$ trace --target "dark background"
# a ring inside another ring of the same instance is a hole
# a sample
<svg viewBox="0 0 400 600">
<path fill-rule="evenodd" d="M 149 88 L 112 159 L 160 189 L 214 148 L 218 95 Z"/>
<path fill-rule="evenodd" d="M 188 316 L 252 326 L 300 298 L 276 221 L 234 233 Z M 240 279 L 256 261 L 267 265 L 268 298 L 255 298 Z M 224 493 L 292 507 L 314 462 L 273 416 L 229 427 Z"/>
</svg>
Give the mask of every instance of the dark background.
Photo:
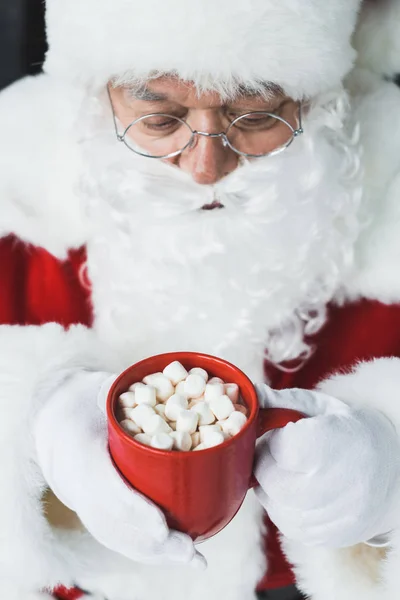
<svg viewBox="0 0 400 600">
<path fill-rule="evenodd" d="M 44 3 L 40 0 L 0 0 L 0 89 L 24 75 L 36 73 L 40 71 L 46 49 L 44 29 Z"/>
<path fill-rule="evenodd" d="M 0 89 L 26 74 L 34 74 L 40 71 L 46 49 L 46 45 L 44 29 L 44 0 L 0 0 Z"/>
</svg>

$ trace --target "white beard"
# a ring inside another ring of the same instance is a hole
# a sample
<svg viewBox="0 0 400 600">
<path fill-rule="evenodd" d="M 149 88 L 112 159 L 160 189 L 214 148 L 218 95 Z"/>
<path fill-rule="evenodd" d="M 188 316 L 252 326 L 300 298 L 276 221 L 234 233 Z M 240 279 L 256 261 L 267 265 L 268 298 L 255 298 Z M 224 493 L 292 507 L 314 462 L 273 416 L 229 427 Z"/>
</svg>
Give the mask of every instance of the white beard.
<svg viewBox="0 0 400 600">
<path fill-rule="evenodd" d="M 264 354 L 276 363 L 308 355 L 310 349 L 303 337 L 316 332 L 324 323 L 326 305 L 337 291 L 346 270 L 351 265 L 353 246 L 359 231 L 357 216 L 360 200 L 359 150 L 354 135 L 350 136 L 344 125 L 348 109 L 345 93 L 340 90 L 331 96 L 319 99 L 304 118 L 304 134 L 280 155 L 259 159 L 241 166 L 215 186 L 200 186 L 181 170 L 156 160 L 139 157 L 116 141 L 108 108 L 102 99 L 90 101 L 92 116 L 83 148 L 86 169 L 82 181 L 91 231 L 88 244 L 88 267 L 93 286 L 95 325 L 100 335 L 123 350 L 127 364 L 145 356 L 175 350 L 200 351 L 220 356 L 237 364 L 252 377 L 261 377 Z M 217 198 L 226 208 L 207 211 L 199 209 Z"/>
</svg>

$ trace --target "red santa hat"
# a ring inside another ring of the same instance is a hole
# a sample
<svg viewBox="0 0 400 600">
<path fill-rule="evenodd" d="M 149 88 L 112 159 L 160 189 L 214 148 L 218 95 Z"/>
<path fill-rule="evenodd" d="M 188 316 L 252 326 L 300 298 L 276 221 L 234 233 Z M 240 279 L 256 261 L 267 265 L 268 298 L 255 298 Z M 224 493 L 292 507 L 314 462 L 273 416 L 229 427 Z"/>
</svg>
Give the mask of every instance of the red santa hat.
<svg viewBox="0 0 400 600">
<path fill-rule="evenodd" d="M 100 88 L 113 77 L 141 82 L 151 77 L 167 73 L 195 83 L 199 90 L 215 90 L 234 95 L 243 85 L 258 90 L 264 82 L 274 82 L 295 98 L 309 97 L 336 85 L 352 67 L 355 56 L 351 43 L 351 36 L 356 23 L 360 0 L 70 0 L 47 0 L 47 29 L 50 48 L 45 63 L 45 70 L 49 73 Z"/>
</svg>

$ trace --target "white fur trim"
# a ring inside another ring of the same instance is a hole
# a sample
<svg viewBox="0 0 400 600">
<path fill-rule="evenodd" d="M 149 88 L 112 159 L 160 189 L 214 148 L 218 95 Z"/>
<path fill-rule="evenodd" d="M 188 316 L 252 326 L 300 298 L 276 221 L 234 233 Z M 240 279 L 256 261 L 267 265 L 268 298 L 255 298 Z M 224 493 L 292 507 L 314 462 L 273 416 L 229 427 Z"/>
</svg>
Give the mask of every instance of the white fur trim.
<svg viewBox="0 0 400 600">
<path fill-rule="evenodd" d="M 321 383 L 318 387 L 320 391 L 339 399 L 356 408 L 363 408 L 367 407 L 379 410 L 385 414 L 393 424 L 400 437 L 400 358 L 381 358 L 369 362 L 361 363 L 349 374 L 338 374 Z"/>
<path fill-rule="evenodd" d="M 74 124 L 79 108 L 80 99 L 71 87 L 67 88 L 45 75 L 23 79 L 0 94 L 0 156 L 0 237 L 12 233 L 25 241 L 44 247 L 56 256 L 65 257 L 68 248 L 80 246 L 85 241 L 83 208 L 82 203 L 74 191 L 74 184 L 79 168 L 79 146 L 71 140 L 76 132 Z"/>
<path fill-rule="evenodd" d="M 0 237 L 12 233 L 24 241 L 43 247 L 59 258 L 65 258 L 69 249 L 84 244 L 87 240 L 87 230 L 84 193 L 77 187 L 83 164 L 78 136 L 82 133 L 78 126 L 83 97 L 71 87 L 45 74 L 34 78 L 26 78 L 0 94 L 0 152 L 2 159 L 0 170 Z M 354 118 L 361 124 L 361 140 L 364 150 L 365 181 L 362 217 L 368 224 L 357 246 L 355 271 L 346 282 L 346 294 L 352 298 L 363 296 L 387 302 L 400 301 L 400 276 L 398 266 L 400 258 L 399 214 L 400 178 L 399 140 L 400 136 L 400 90 L 393 84 L 384 82 L 370 71 L 358 69 L 353 72 L 347 82 L 353 96 Z"/>
<path fill-rule="evenodd" d="M 0 94 L 0 152 L 2 159 L 0 170 L 0 237 L 12 233 L 26 242 L 43 247 L 59 258 L 65 258 L 69 249 L 84 244 L 87 240 L 87 230 L 84 195 L 77 185 L 83 166 L 78 136 L 81 132 L 76 124 L 79 119 L 82 98 L 68 86 L 45 74 L 35 78 L 26 78 Z M 346 283 L 347 295 L 353 297 L 363 296 L 388 302 L 400 300 L 400 275 L 396 277 L 400 257 L 399 214 L 400 176 L 399 141 L 400 135 L 400 90 L 393 84 L 383 82 L 369 71 L 359 69 L 353 72 L 348 81 L 353 97 L 355 119 L 361 124 L 361 140 L 364 147 L 364 164 L 366 173 L 362 217 L 369 224 L 358 244 L 356 269 Z M 22 127 L 23 122 L 30 124 Z"/>
<path fill-rule="evenodd" d="M 52 386 L 63 369 L 84 366 L 101 370 L 98 344 L 94 342 L 94 334 L 82 326 L 71 328 L 67 333 L 59 325 L 52 324 L 41 327 L 0 326 L 0 472 L 1 476 L 0 493 L 0 529 L 2 541 L 0 545 L 0 592 L 3 598 L 1 586 L 16 585 L 31 591 L 55 585 L 60 581 L 67 585 L 73 584 L 75 572 L 79 570 L 79 561 L 59 544 L 56 533 L 50 528 L 43 514 L 41 499 L 46 484 L 36 463 L 31 424 L 38 408 L 39 386 L 51 375 Z"/>
<path fill-rule="evenodd" d="M 314 600 L 392 600 L 398 597 L 399 588 L 400 550 L 400 528 L 393 530 L 390 536 L 391 547 L 388 551 L 372 548 L 362 544 L 351 548 L 336 550 L 308 547 L 285 540 L 284 545 L 287 556 L 294 565 L 298 583 L 304 592 Z M 337 375 L 320 384 L 319 389 L 328 394 L 356 407 L 367 407 L 380 410 L 391 420 L 400 435 L 400 358 L 387 358 L 360 364 L 351 374 Z"/>
<path fill-rule="evenodd" d="M 101 87 L 112 77 L 129 72 L 141 80 L 146 79 L 153 73 L 175 73 L 184 80 L 193 80 L 200 89 L 208 88 L 233 92 L 240 82 L 257 88 L 261 81 L 271 81 L 280 85 L 294 97 L 312 96 L 321 91 L 336 86 L 351 67 L 355 55 L 349 41 L 356 22 L 359 0 L 336 0 L 327 7 L 326 0 L 278 0 L 198 0 L 192 3 L 185 0 L 149 0 L 145 2 L 121 0 L 47 0 L 47 26 L 50 49 L 45 64 L 46 72 Z"/>
<path fill-rule="evenodd" d="M 365 0 L 359 24 L 354 35 L 354 44 L 359 54 L 357 63 L 372 70 L 377 73 L 392 76 L 400 72 L 400 0 Z"/>
<path fill-rule="evenodd" d="M 146 567 L 121 559 L 111 562 L 109 558 L 105 561 L 105 554 L 97 551 L 98 567 L 93 571 L 88 570 L 78 581 L 79 585 L 85 589 L 100 592 L 110 600 L 195 600 L 220 600 L 225 597 L 231 600 L 256 600 L 255 588 L 265 569 L 265 558 L 262 548 L 262 509 L 251 491 L 235 519 L 218 535 L 199 546 L 199 550 L 207 557 L 208 567 L 206 571 L 198 571 L 185 567 Z M 89 545 L 86 554 L 83 546 L 77 549 L 81 557 L 94 552 L 93 548 Z"/>
<path fill-rule="evenodd" d="M 51 595 L 46 592 L 35 592 L 27 591 L 18 587 L 16 587 L 14 582 L 7 582 L 1 579 L 0 580 L 0 591 L 2 599 L 7 600 L 54 600 L 54 596 Z M 88 596 L 84 596 L 85 598 Z"/>
<path fill-rule="evenodd" d="M 367 224 L 357 244 L 355 269 L 346 284 L 348 294 L 352 297 L 362 296 L 388 303 L 400 301 L 400 237 L 399 233 L 400 217 L 400 89 L 391 82 L 382 82 L 378 76 L 366 70 L 359 69 L 354 71 L 348 82 L 353 95 L 354 109 L 354 118 L 361 124 L 361 141 L 364 153 L 363 164 L 365 172 L 363 205 L 360 218 Z"/>
</svg>

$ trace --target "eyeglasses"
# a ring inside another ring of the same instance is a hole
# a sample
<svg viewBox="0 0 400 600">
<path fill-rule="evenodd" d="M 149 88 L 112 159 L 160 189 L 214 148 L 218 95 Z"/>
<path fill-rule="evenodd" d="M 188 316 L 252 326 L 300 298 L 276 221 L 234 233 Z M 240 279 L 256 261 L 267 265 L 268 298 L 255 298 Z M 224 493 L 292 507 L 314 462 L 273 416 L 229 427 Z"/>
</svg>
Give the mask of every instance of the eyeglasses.
<svg viewBox="0 0 400 600">
<path fill-rule="evenodd" d="M 282 116 L 262 111 L 256 111 L 247 113 L 234 118 L 224 132 L 216 133 L 211 133 L 193 130 L 187 122 L 178 117 L 164 113 L 153 113 L 142 116 L 132 121 L 121 134 L 118 130 L 118 123 L 109 89 L 108 89 L 117 140 L 122 142 L 132 151 L 144 157 L 162 159 L 172 158 L 194 147 L 198 136 L 202 136 L 214 139 L 220 138 L 224 147 L 229 148 L 240 156 L 255 158 L 276 155 L 290 146 L 296 137 L 304 132 L 302 125 L 302 108 L 300 102 L 298 106 L 297 125 L 293 126 L 290 121 L 294 119 L 290 104 L 294 106 L 292 102 L 283 105 Z"/>
</svg>

